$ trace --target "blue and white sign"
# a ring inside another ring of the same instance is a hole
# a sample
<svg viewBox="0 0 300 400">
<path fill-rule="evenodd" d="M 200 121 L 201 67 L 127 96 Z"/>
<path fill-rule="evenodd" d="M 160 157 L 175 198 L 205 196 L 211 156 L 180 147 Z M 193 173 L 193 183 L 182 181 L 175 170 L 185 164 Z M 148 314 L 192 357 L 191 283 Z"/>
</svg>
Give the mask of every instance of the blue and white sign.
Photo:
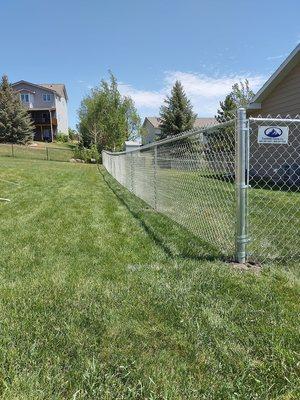
<svg viewBox="0 0 300 400">
<path fill-rule="evenodd" d="M 279 126 L 273 125 L 275 126 L 260 126 L 258 130 L 258 143 L 284 144 L 288 144 L 289 127 L 285 126 Z"/>
</svg>

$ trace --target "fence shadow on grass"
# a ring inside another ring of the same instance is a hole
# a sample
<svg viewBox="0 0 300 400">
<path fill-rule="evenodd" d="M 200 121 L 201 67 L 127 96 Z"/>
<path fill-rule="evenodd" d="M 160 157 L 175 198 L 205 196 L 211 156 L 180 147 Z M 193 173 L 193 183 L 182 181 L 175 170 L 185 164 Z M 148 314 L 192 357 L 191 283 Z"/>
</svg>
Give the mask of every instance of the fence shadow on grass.
<svg viewBox="0 0 300 400">
<path fill-rule="evenodd" d="M 155 243 L 162 248 L 167 255 L 173 258 L 178 258 L 196 260 L 221 260 L 225 261 L 225 257 L 217 248 L 195 236 L 185 228 L 163 215 L 157 212 L 140 199 L 123 187 L 106 171 L 100 167 L 99 171 L 107 185 L 119 200 L 139 223 Z"/>
</svg>

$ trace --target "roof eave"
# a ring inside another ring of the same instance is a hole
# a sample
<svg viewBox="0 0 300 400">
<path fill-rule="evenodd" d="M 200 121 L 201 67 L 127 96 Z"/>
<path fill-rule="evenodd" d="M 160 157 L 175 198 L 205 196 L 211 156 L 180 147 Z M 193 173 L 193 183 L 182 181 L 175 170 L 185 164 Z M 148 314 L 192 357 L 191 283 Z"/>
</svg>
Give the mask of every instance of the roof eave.
<svg viewBox="0 0 300 400">
<path fill-rule="evenodd" d="M 22 83 L 28 84 L 28 85 L 42 89 L 47 90 L 53 93 L 57 94 L 58 93 L 54 90 L 40 85 L 29 82 L 24 80 L 21 80 L 11 84 L 11 86 L 15 86 Z"/>
<path fill-rule="evenodd" d="M 261 103 L 265 98 L 277 85 L 291 70 L 298 62 L 300 58 L 300 44 L 298 44 L 294 50 L 290 54 L 277 69 L 265 83 L 262 87 L 253 98 L 248 108 L 249 108 L 251 104 L 256 103 Z"/>
</svg>

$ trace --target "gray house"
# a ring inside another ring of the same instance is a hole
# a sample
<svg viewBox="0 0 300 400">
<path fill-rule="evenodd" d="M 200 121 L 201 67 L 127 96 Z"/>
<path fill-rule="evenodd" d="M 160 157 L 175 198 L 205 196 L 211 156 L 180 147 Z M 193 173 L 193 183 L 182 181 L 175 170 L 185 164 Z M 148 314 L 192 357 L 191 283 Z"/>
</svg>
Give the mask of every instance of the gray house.
<svg viewBox="0 0 300 400">
<path fill-rule="evenodd" d="M 159 136 L 161 132 L 160 125 L 160 118 L 158 117 L 146 117 L 143 123 L 143 127 L 144 133 L 142 139 L 142 143 L 143 145 L 154 142 Z M 215 124 L 216 122 L 215 118 L 197 118 L 194 124 L 194 128 L 198 128 L 205 127 L 205 126 Z"/>
<path fill-rule="evenodd" d="M 22 80 L 12 84 L 13 89 L 18 93 L 22 102 L 27 109 L 35 125 L 35 131 L 34 140 L 53 141 L 58 133 L 68 134 L 68 119 L 67 106 L 68 98 L 65 86 L 64 84 L 53 84 L 49 83 L 41 84 L 35 84 Z"/>
</svg>

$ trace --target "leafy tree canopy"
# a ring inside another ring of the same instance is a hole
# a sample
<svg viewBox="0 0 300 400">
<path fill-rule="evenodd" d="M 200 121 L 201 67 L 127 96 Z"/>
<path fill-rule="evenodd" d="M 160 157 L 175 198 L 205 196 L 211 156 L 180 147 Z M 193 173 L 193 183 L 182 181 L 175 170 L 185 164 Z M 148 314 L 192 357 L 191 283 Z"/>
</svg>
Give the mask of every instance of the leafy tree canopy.
<svg viewBox="0 0 300 400">
<path fill-rule="evenodd" d="M 225 97 L 225 100 L 220 102 L 220 107 L 217 111 L 216 118 L 218 122 L 223 122 L 234 118 L 237 109 L 241 107 L 246 107 L 249 103 L 251 99 L 254 95 L 254 92 L 250 88 L 247 78 L 244 82 L 240 81 L 239 83 L 235 83 L 232 87 L 232 91 Z"/>
<path fill-rule="evenodd" d="M 82 100 L 80 108 L 78 112 L 79 116 L 79 123 L 78 127 L 84 147 L 90 147 L 95 144 L 100 152 L 104 149 L 116 151 L 123 149 L 125 140 L 134 139 L 138 134 L 140 126 L 140 118 L 135 107 L 132 99 L 127 96 L 122 96 L 118 89 L 117 80 L 111 72 L 110 77 L 108 81 L 102 79 L 99 86 L 91 90 L 90 94 Z"/>
</svg>

